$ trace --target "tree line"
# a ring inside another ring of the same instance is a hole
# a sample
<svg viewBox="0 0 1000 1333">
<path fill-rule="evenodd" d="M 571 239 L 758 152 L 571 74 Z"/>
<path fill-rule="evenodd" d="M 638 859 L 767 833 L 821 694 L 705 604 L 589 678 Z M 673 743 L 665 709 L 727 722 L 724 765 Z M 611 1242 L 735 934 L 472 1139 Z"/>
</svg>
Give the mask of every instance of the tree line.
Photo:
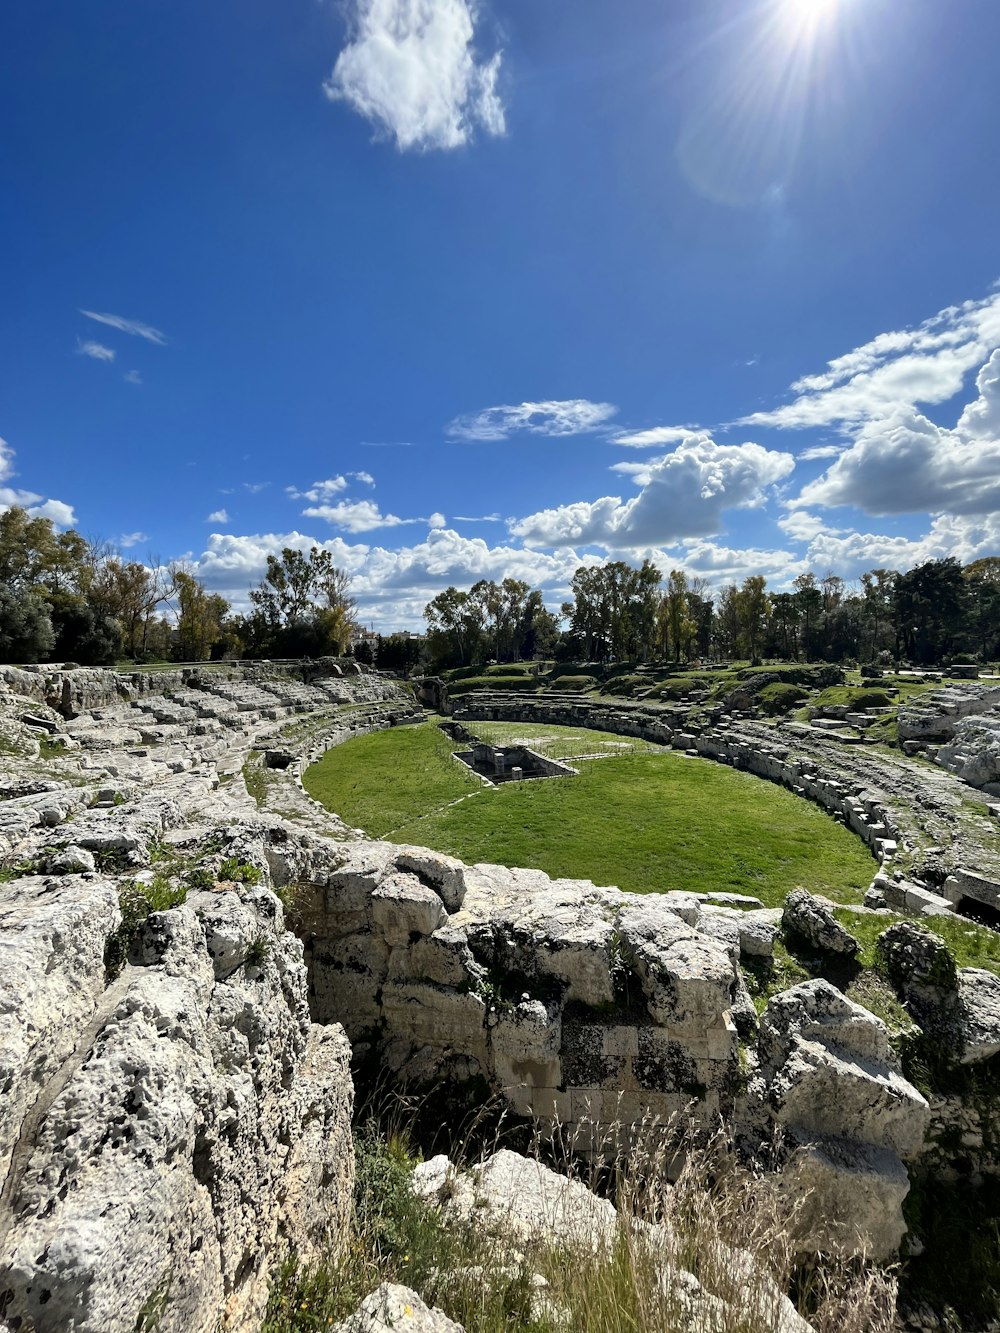
<svg viewBox="0 0 1000 1333">
<path fill-rule="evenodd" d="M 225 597 L 209 591 L 182 562 L 163 563 L 151 555 L 146 562 L 127 559 L 106 543 L 90 541 L 72 529 L 58 533 L 52 522 L 14 506 L 0 513 L 0 662 L 76 661 L 82 665 L 107 665 L 123 659 L 139 663 L 156 660 L 201 661 L 231 657 L 300 657 L 343 653 L 348 647 L 354 622 L 348 574 L 335 566 L 329 553 L 313 546 L 308 555 L 286 547 L 279 556 L 268 555 L 265 577 L 249 594 L 250 612 L 236 615 Z"/>
<path fill-rule="evenodd" d="M 396 671 L 551 658 L 586 661 L 769 658 L 834 662 L 896 660 L 931 666 L 964 655 L 990 661 L 1000 657 L 1000 557 L 987 557 L 963 566 L 953 558 L 929 561 L 906 571 L 872 568 L 850 587 L 838 574 L 801 574 L 788 590 L 771 592 L 760 574 L 712 592 L 706 579 L 676 568 L 664 575 L 649 559 L 636 566 L 620 561 L 580 565 L 558 614 L 546 607 L 542 592 L 519 579 L 479 580 L 466 590 L 450 586 L 426 604 L 426 637 L 397 634 L 357 646 L 357 657 Z M 268 555 L 265 576 L 249 593 L 249 611 L 238 615 L 223 596 L 209 592 L 183 562 L 138 561 L 15 506 L 0 513 L 0 662 L 71 660 L 88 666 L 130 661 L 320 656 L 348 651 L 356 626 L 349 576 L 322 548 Z"/>
<path fill-rule="evenodd" d="M 428 657 L 435 668 L 515 661 L 537 656 L 569 661 L 748 659 L 756 663 L 765 658 L 836 662 L 908 661 L 918 665 L 937 665 L 964 655 L 986 661 L 1000 657 L 1000 557 L 987 557 L 963 566 L 953 558 L 929 561 L 904 572 L 882 568 L 865 572 L 853 587 L 837 574 L 797 576 L 790 591 L 769 592 L 764 576 L 755 575 L 711 593 L 707 580 L 675 568 L 666 577 L 649 559 L 636 567 L 620 561 L 578 567 L 571 581 L 572 598 L 561 605 L 561 620 L 545 609 L 540 593 L 513 579 L 499 585 L 481 580 L 466 592 L 450 586 L 426 606 Z M 524 611 L 530 604 L 535 634 L 527 634 Z"/>
</svg>

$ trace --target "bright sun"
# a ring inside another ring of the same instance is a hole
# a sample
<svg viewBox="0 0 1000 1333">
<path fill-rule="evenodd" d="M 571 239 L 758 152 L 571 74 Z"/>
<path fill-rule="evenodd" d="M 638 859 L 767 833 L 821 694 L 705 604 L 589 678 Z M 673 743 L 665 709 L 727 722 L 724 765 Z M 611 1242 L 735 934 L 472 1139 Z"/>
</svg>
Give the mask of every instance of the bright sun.
<svg viewBox="0 0 1000 1333">
<path fill-rule="evenodd" d="M 806 37 L 814 35 L 818 28 L 830 19 L 840 0 L 781 0 L 780 8 L 783 24 L 797 37 Z"/>
</svg>

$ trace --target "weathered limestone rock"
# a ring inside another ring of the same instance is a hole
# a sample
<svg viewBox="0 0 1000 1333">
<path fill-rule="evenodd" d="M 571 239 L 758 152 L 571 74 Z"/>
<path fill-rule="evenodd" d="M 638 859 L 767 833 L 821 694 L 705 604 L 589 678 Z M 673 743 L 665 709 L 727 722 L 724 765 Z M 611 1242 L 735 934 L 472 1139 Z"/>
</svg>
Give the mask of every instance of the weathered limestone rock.
<svg viewBox="0 0 1000 1333">
<path fill-rule="evenodd" d="M 256 890 L 241 904 L 235 893 L 197 895 L 206 923 L 188 906 L 150 916 L 136 958 L 102 1000 L 95 1022 L 79 1024 L 77 1057 L 56 1071 L 52 1097 L 11 1177 L 5 1198 L 10 1226 L 0 1253 L 0 1290 L 8 1314 L 30 1319 L 37 1333 L 132 1333 L 140 1310 L 163 1306 L 157 1327 L 164 1333 L 196 1333 L 247 1326 L 263 1309 L 269 1264 L 283 1242 L 309 1254 L 347 1221 L 351 1188 L 349 1050 L 341 1032 L 311 1027 L 299 943 L 283 929 L 280 905 L 266 890 Z M 248 947 L 263 938 L 255 967 L 246 966 Z M 77 890 L 88 885 L 77 877 L 67 883 Z"/>
<path fill-rule="evenodd" d="M 91 852 L 74 844 L 69 845 L 53 853 L 47 861 L 46 869 L 49 874 L 58 875 L 67 875 L 93 872 L 96 867 L 95 858 Z"/>
<path fill-rule="evenodd" d="M 401 871 L 412 873 L 425 884 L 434 889 L 450 913 L 460 910 L 465 896 L 465 865 L 456 859 L 421 848 L 404 847 L 396 850 L 395 863 Z"/>
<path fill-rule="evenodd" d="M 400 1284 L 384 1283 L 363 1301 L 357 1311 L 348 1318 L 335 1326 L 335 1333 L 398 1333 L 402 1329 L 410 1333 L 464 1333 L 463 1327 L 435 1308 L 428 1306 L 417 1293 Z"/>
<path fill-rule="evenodd" d="M 811 1326 L 798 1315 L 789 1299 L 758 1266 L 749 1251 L 728 1247 L 718 1267 L 729 1272 L 724 1291 L 708 1290 L 676 1262 L 677 1247 L 667 1225 L 620 1217 L 613 1205 L 579 1182 L 509 1150 L 502 1150 L 468 1171 L 458 1171 L 443 1154 L 417 1166 L 412 1177 L 412 1190 L 420 1198 L 439 1207 L 447 1223 L 473 1226 L 495 1239 L 499 1246 L 525 1250 L 552 1245 L 578 1255 L 583 1268 L 594 1255 L 608 1256 L 622 1230 L 628 1233 L 640 1275 L 653 1275 L 670 1326 L 696 1333 L 728 1326 L 736 1310 L 749 1327 L 771 1328 L 778 1333 L 812 1333 Z M 558 1307 L 552 1307 L 558 1321 Z"/>
<path fill-rule="evenodd" d="M 418 1196 L 442 1206 L 446 1216 L 467 1221 L 474 1217 L 478 1225 L 520 1245 L 552 1242 L 588 1252 L 606 1251 L 613 1242 L 617 1228 L 617 1215 L 612 1203 L 598 1197 L 582 1183 L 556 1173 L 535 1160 L 507 1150 L 501 1150 L 467 1172 L 457 1172 L 443 1155 L 417 1166 L 413 1176 L 413 1189 Z"/>
<path fill-rule="evenodd" d="M 927 986 L 952 990 L 957 985 L 957 971 L 953 957 L 942 939 L 928 930 L 909 922 L 897 922 L 880 935 L 875 949 L 883 961 L 890 980 L 906 993 L 914 986 Z"/>
<path fill-rule="evenodd" d="M 444 905 L 437 893 L 423 885 L 414 874 L 398 873 L 382 880 L 371 896 L 373 924 L 390 947 L 409 944 L 412 936 L 422 937 L 431 935 L 447 918 Z"/>
<path fill-rule="evenodd" d="M 1000 1052 L 1000 977 L 982 969 L 965 968 L 958 971 L 958 991 L 961 1037 L 961 1063 L 968 1064 L 981 1062 Z"/>
<path fill-rule="evenodd" d="M 518 1114 L 558 1120 L 583 1132 L 582 1146 L 598 1152 L 605 1126 L 618 1121 L 625 1136 L 651 1112 L 666 1119 L 700 1096 L 709 1115 L 731 1098 L 738 1076 L 737 1035 L 730 1013 L 740 985 L 735 949 L 699 931 L 702 911 L 696 902 L 652 895 L 640 898 L 578 881 L 554 880 L 540 872 L 485 865 L 465 868 L 445 857 L 437 868 L 434 853 L 374 844 L 352 847 L 321 889 L 309 888 L 307 904 L 295 908 L 305 933 L 315 1014 L 341 1018 L 353 1040 L 400 1078 L 417 1082 L 475 1076 L 485 1078 Z M 438 892 L 452 878 L 463 882 L 461 907 L 449 914 Z M 695 917 L 694 929 L 678 912 Z"/>
<path fill-rule="evenodd" d="M 906 1168 L 895 1154 L 872 1145 L 839 1138 L 829 1138 L 806 1142 L 797 1152 L 783 1178 L 787 1190 L 802 1203 L 795 1237 L 803 1251 L 854 1250 L 876 1260 L 883 1260 L 897 1252 L 906 1230 L 901 1208 L 911 1185 Z"/>
<path fill-rule="evenodd" d="M 814 979 L 773 997 L 761 1017 L 758 1050 L 768 1112 L 791 1140 L 806 1150 L 793 1160 L 791 1174 L 796 1188 L 806 1182 L 816 1192 L 805 1225 L 810 1244 L 822 1244 L 810 1229 L 824 1219 L 825 1235 L 838 1228 L 840 1244 L 864 1246 L 882 1257 L 894 1251 L 905 1231 L 900 1207 L 909 1184 L 900 1159 L 915 1156 L 922 1146 L 929 1116 L 927 1101 L 893 1066 L 886 1029 L 880 1020 L 849 1000 L 827 982 Z"/>
<path fill-rule="evenodd" d="M 75 876 L 62 879 L 28 877 L 4 886 L 0 899 L 0 1179 L 6 1177 L 24 1121 L 38 1096 L 74 1051 L 102 997 L 105 985 L 105 941 L 121 922 L 116 886 L 103 879 L 83 880 Z"/>
<path fill-rule="evenodd" d="M 647 896 L 627 904 L 618 916 L 618 927 L 624 951 L 629 958 L 642 985 L 650 1015 L 656 1022 L 667 1023 L 690 1016 L 713 1019 L 725 1012 L 731 1004 L 734 975 L 734 965 L 712 942 L 694 935 L 681 921 Z"/>
<path fill-rule="evenodd" d="M 821 951 L 849 955 L 855 954 L 860 947 L 858 940 L 837 921 L 832 910 L 827 904 L 804 889 L 796 889 L 786 897 L 782 912 L 782 924 L 786 931 L 803 939 Z"/>
</svg>

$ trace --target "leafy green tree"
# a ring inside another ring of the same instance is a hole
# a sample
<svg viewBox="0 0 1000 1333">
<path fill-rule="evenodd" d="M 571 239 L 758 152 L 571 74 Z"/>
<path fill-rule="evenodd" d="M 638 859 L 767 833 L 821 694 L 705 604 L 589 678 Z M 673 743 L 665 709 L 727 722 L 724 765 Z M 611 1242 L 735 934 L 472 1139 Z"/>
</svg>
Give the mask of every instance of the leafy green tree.
<svg viewBox="0 0 1000 1333">
<path fill-rule="evenodd" d="M 313 546 L 307 555 L 294 548 L 284 548 L 279 556 L 268 554 L 265 576 L 249 596 L 253 610 L 241 625 L 242 636 L 252 656 L 271 655 L 291 656 L 336 654 L 346 650 L 353 624 L 354 599 L 349 596 L 350 575 L 335 565 L 329 552 Z"/>
<path fill-rule="evenodd" d="M 11 586 L 0 583 L 0 661 L 11 663 L 33 663 L 47 658 L 56 642 L 47 602 L 31 589 L 16 590 Z"/>
<path fill-rule="evenodd" d="M 898 646 L 910 660 L 925 665 L 937 662 L 965 646 L 968 621 L 969 585 L 956 558 L 926 562 L 899 576 L 894 587 L 894 615 Z"/>
<path fill-rule="evenodd" d="M 452 585 L 441 592 L 425 607 L 424 616 L 427 621 L 433 659 L 440 666 L 456 663 L 463 666 L 482 659 L 482 641 L 484 632 L 485 612 L 482 597 L 474 597 Z"/>
<path fill-rule="evenodd" d="M 758 574 L 745 579 L 736 596 L 736 615 L 738 620 L 740 645 L 754 666 L 759 664 L 761 646 L 764 640 L 771 613 L 770 599 L 766 593 L 766 579 Z"/>
</svg>

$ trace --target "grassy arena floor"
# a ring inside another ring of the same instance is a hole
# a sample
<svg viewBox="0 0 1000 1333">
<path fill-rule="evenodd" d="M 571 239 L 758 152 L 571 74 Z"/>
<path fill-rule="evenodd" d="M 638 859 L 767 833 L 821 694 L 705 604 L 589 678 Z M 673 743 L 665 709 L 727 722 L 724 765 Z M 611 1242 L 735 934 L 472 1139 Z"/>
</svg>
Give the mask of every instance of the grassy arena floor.
<svg viewBox="0 0 1000 1333">
<path fill-rule="evenodd" d="M 798 885 L 845 903 L 859 901 L 876 867 L 862 842 L 815 807 L 779 787 L 720 765 L 638 745 L 632 752 L 579 762 L 580 776 L 486 788 L 449 756 L 453 745 L 433 723 L 365 735 L 332 750 L 304 774 L 308 792 L 348 822 L 375 836 L 427 846 L 463 859 L 539 868 L 554 876 L 580 877 L 634 891 L 731 891 L 751 893 L 772 906 Z M 600 752 L 607 741 L 620 744 L 623 738 L 590 731 L 562 737 L 556 727 L 537 728 L 554 740 L 543 748 L 562 755 Z M 529 739 L 521 726 L 508 729 Z"/>
</svg>

